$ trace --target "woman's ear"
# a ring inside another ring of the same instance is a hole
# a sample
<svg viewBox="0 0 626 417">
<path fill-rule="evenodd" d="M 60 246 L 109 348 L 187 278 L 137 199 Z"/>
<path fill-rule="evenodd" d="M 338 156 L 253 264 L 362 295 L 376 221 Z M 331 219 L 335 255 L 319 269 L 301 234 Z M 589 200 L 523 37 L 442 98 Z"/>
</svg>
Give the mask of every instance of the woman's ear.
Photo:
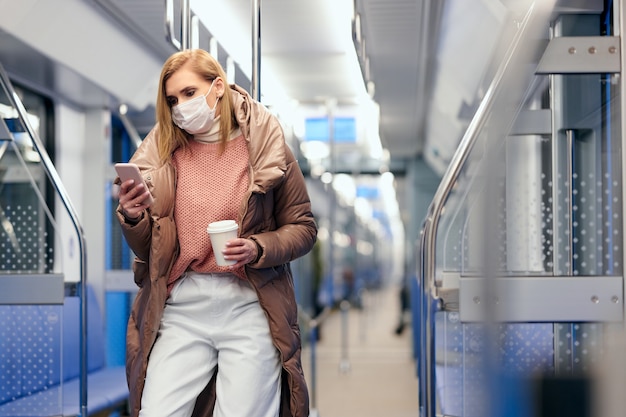
<svg viewBox="0 0 626 417">
<path fill-rule="evenodd" d="M 220 77 L 219 77 L 215 79 L 215 82 L 216 96 L 221 98 L 223 96 L 226 86 L 226 84 L 224 80 Z"/>
</svg>

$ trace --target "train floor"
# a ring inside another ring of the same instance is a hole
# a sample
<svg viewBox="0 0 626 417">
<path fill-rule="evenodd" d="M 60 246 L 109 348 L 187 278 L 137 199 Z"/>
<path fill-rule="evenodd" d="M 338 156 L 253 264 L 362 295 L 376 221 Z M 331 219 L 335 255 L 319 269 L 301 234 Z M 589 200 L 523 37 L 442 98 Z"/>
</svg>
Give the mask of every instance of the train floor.
<svg viewBox="0 0 626 417">
<path fill-rule="evenodd" d="M 412 334 L 410 325 L 405 326 L 404 331 L 398 336 L 395 331 L 398 324 L 400 311 L 399 291 L 395 286 L 364 294 L 362 308 L 340 309 L 333 311 L 322 324 L 320 341 L 313 346 L 316 353 L 315 372 L 312 367 L 311 344 L 307 343 L 303 351 L 303 365 L 311 396 L 312 417 L 414 417 L 419 416 L 418 387 L 415 361 L 412 354 Z"/>
</svg>

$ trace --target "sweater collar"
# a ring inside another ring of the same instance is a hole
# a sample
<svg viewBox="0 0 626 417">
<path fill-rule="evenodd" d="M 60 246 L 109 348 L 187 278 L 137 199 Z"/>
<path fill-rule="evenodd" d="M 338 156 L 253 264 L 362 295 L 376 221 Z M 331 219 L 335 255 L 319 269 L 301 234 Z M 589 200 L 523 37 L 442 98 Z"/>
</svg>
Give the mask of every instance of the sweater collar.
<svg viewBox="0 0 626 417">
<path fill-rule="evenodd" d="M 217 143 L 219 140 L 221 115 L 216 117 L 214 122 L 212 126 L 208 132 L 200 133 L 193 135 L 193 139 L 199 142 L 204 143 Z"/>
</svg>

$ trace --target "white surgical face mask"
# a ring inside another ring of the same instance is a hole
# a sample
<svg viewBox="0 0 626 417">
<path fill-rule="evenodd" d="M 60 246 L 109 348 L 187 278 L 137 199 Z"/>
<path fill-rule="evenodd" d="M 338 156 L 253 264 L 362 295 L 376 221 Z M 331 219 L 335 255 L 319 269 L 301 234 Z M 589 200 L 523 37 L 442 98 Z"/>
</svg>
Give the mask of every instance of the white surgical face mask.
<svg viewBox="0 0 626 417">
<path fill-rule="evenodd" d="M 191 134 L 203 133 L 209 131 L 213 124 L 215 119 L 215 112 L 219 98 L 217 98 L 213 109 L 209 108 L 206 98 L 210 92 L 215 81 L 214 79 L 207 93 L 180 104 L 172 107 L 172 120 L 177 126 Z"/>
</svg>

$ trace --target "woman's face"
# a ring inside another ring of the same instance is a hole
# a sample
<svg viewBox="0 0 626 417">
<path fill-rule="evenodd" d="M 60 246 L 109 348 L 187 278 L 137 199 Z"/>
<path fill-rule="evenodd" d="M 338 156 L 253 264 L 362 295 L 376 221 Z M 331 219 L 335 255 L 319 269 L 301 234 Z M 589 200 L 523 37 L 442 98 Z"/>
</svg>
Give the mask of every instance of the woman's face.
<svg viewBox="0 0 626 417">
<path fill-rule="evenodd" d="M 223 94 L 223 82 L 219 77 L 214 80 L 213 88 L 211 88 L 211 82 L 204 79 L 191 69 L 191 65 L 183 65 L 180 69 L 173 73 L 165 83 L 165 88 L 166 100 L 170 108 L 183 103 L 199 96 L 204 96 L 211 90 L 206 99 L 210 108 L 214 108 L 217 98 Z M 219 116 L 219 107 L 216 111 L 216 116 Z"/>
</svg>

